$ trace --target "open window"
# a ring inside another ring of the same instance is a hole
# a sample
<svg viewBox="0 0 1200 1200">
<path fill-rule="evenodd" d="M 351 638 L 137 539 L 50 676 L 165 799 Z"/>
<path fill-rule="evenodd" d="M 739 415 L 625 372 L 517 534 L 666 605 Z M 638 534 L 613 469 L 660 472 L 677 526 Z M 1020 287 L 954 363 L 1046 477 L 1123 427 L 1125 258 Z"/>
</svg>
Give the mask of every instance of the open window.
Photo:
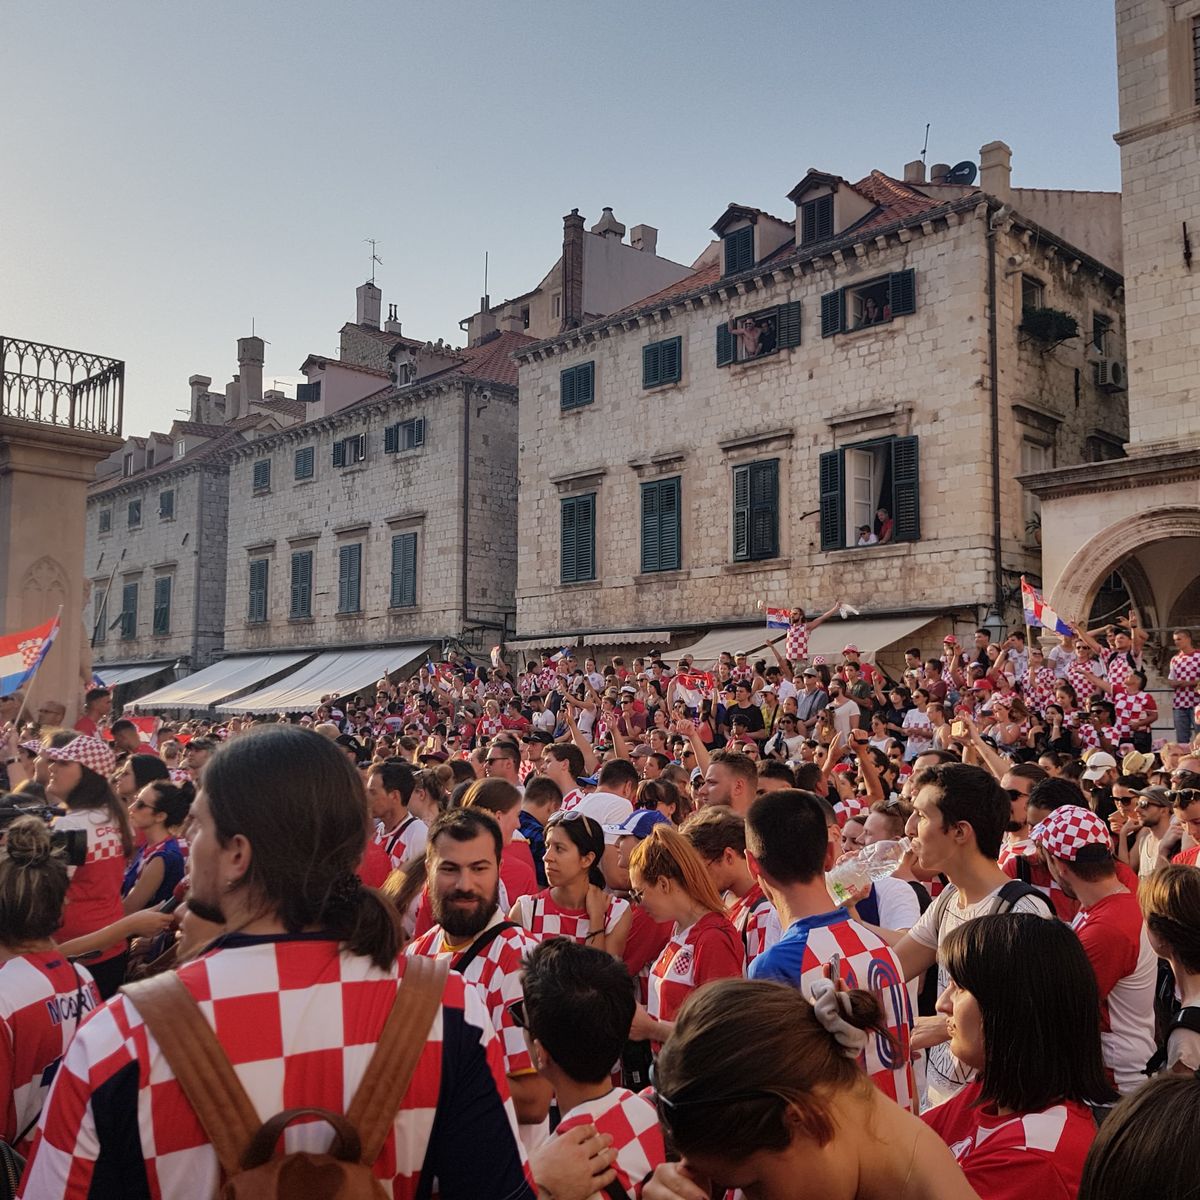
<svg viewBox="0 0 1200 1200">
<path fill-rule="evenodd" d="M 819 466 L 821 549 L 828 550 L 893 542 L 915 541 L 920 539 L 918 437 L 888 437 L 820 454 Z"/>
<path fill-rule="evenodd" d="M 915 312 L 915 271 L 911 268 L 872 279 L 856 285 L 844 287 L 823 295 L 821 301 L 821 334 L 825 337 L 887 323 L 900 316 L 909 315 Z"/>
<path fill-rule="evenodd" d="M 800 344 L 801 318 L 799 302 L 790 302 L 723 323 L 717 329 L 717 366 L 725 366 L 735 362 L 747 362 L 767 357 L 779 350 L 791 348 Z"/>
</svg>

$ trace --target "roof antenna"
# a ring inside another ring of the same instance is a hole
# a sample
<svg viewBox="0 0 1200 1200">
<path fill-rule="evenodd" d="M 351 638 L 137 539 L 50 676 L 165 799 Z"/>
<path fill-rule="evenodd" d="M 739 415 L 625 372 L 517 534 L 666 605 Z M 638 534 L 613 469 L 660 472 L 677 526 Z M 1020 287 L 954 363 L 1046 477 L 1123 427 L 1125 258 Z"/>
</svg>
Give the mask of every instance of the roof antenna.
<svg viewBox="0 0 1200 1200">
<path fill-rule="evenodd" d="M 486 297 L 488 294 L 488 274 L 489 258 L 488 251 L 485 249 L 485 261 L 484 282 L 483 293 Z"/>
<path fill-rule="evenodd" d="M 369 283 L 373 286 L 375 283 L 375 264 L 383 265 L 383 261 L 377 254 L 378 239 L 369 238 L 363 240 L 371 246 L 371 271 Z"/>
<path fill-rule="evenodd" d="M 930 123 L 927 123 L 925 130 L 925 140 L 921 156 L 921 160 L 923 165 L 925 164 L 926 160 L 930 128 Z"/>
<path fill-rule="evenodd" d="M 256 336 L 255 331 L 255 319 L 256 318 L 252 317 L 252 337 Z M 265 339 L 263 339 L 264 345 L 268 345 L 273 344 Z"/>
</svg>

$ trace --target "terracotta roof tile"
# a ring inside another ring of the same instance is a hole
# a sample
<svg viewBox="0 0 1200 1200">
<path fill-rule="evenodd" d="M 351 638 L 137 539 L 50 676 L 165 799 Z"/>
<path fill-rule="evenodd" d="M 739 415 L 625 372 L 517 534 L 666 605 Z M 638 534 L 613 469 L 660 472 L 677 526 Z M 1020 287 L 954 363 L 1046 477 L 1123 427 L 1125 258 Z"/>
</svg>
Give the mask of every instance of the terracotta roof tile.
<svg viewBox="0 0 1200 1200">
<path fill-rule="evenodd" d="M 663 289 L 633 303 L 613 314 L 614 317 L 652 307 L 659 302 L 664 303 L 695 290 L 717 282 L 722 274 L 720 262 L 715 262 L 694 272 Z"/>
<path fill-rule="evenodd" d="M 523 346 L 539 340 L 523 333 L 505 331 L 495 338 L 481 345 L 468 348 L 461 353 L 461 364 L 453 368 L 446 374 L 486 380 L 516 388 L 518 380 L 518 367 L 511 355 Z"/>
<path fill-rule="evenodd" d="M 159 477 L 182 465 L 190 465 L 213 458 L 243 441 L 241 434 L 235 430 L 220 430 L 220 436 L 215 437 L 190 451 L 181 458 L 168 459 L 132 476 L 113 479 L 106 477 L 89 485 L 88 489 L 89 495 L 101 495 L 118 490 L 121 486 Z M 187 422 L 180 424 L 194 424 Z"/>
<path fill-rule="evenodd" d="M 940 207 L 945 201 L 932 199 L 909 185 L 894 179 L 877 170 L 873 170 L 867 177 L 850 186 L 858 193 L 879 206 L 878 210 L 851 227 L 855 232 L 862 232 L 916 216 L 928 210 Z"/>
<path fill-rule="evenodd" d="M 304 402 L 284 397 L 259 401 L 253 406 L 256 407 L 303 419 L 309 414 L 309 406 Z"/>
<path fill-rule="evenodd" d="M 191 421 L 187 420 L 182 420 L 175 423 L 174 427 L 175 431 L 186 436 L 197 436 L 211 439 L 223 435 L 225 431 L 224 426 Z"/>
<path fill-rule="evenodd" d="M 425 342 L 369 326 L 362 325 L 349 321 L 343 328 L 351 327 L 358 331 L 393 344 L 403 344 L 411 348 L 423 346 Z"/>
</svg>

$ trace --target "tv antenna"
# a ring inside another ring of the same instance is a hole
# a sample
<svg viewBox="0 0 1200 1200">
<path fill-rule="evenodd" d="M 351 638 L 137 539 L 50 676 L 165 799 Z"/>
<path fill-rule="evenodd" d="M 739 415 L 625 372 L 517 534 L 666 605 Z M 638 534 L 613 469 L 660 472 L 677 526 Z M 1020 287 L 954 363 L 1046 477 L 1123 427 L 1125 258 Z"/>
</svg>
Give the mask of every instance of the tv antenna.
<svg viewBox="0 0 1200 1200">
<path fill-rule="evenodd" d="M 255 329 L 256 323 L 256 319 L 252 316 L 252 337 L 256 335 Z M 263 338 L 264 345 L 268 345 L 273 344 L 269 341 Z"/>
<path fill-rule="evenodd" d="M 921 156 L 922 163 L 925 164 L 927 155 L 930 127 L 930 123 L 927 123 L 925 129 L 925 138 Z"/>
<path fill-rule="evenodd" d="M 484 280 L 483 295 L 488 296 L 488 274 L 489 258 L 488 251 L 485 249 Z"/>
<path fill-rule="evenodd" d="M 375 265 L 383 265 L 383 260 L 377 255 L 377 247 L 379 243 L 377 239 L 369 238 L 363 240 L 371 246 L 371 270 L 369 282 L 373 285 L 375 284 Z"/>
</svg>

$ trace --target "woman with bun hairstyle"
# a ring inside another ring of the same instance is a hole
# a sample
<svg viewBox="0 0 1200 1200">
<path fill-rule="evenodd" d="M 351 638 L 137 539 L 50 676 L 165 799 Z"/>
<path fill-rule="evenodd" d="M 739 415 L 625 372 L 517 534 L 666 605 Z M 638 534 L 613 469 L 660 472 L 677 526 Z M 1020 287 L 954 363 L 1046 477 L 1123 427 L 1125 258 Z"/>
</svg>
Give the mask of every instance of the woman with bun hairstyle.
<svg viewBox="0 0 1200 1200">
<path fill-rule="evenodd" d="M 125 914 L 120 894 L 126 861 L 134 850 L 128 815 L 108 782 L 116 766 L 113 752 L 102 739 L 80 734 L 62 748 L 48 747 L 42 753 L 50 760 L 49 791 L 65 803 L 68 811 L 55 822 L 55 831 L 85 831 L 87 845 L 82 864 L 68 866 L 70 881 L 57 940 L 61 943 L 94 932 L 121 919 Z M 117 942 L 88 965 L 103 998 L 113 996 L 123 981 L 128 946 Z"/>
<path fill-rule="evenodd" d="M 189 780 L 179 785 L 157 779 L 143 787 L 129 807 L 130 824 L 143 840 L 126 869 L 122 885 L 123 907 L 126 914 L 157 905 L 169 900 L 184 874 L 185 858 L 176 835 L 187 820 L 194 795 L 194 786 Z"/>
<path fill-rule="evenodd" d="M 845 990 L 824 979 L 814 986 L 812 1001 L 790 985 L 725 978 L 692 994 L 679 1012 L 673 1032 L 659 1056 L 655 1075 L 660 1120 L 682 1161 L 660 1165 L 642 1191 L 643 1200 L 706 1200 L 728 1188 L 759 1200 L 977 1200 L 947 1148 L 933 1132 L 877 1089 L 857 1063 L 868 1036 L 888 1037 L 882 1010 L 872 993 Z"/>
<path fill-rule="evenodd" d="M 50 828 L 37 817 L 20 817 L 6 827 L 0 849 L 0 1136 L 20 1153 L 26 1153 L 57 1063 L 66 1050 L 81 1016 L 99 1005 L 100 995 L 87 969 L 72 964 L 53 941 L 69 886 L 68 868 L 62 852 L 52 848 Z"/>
</svg>

